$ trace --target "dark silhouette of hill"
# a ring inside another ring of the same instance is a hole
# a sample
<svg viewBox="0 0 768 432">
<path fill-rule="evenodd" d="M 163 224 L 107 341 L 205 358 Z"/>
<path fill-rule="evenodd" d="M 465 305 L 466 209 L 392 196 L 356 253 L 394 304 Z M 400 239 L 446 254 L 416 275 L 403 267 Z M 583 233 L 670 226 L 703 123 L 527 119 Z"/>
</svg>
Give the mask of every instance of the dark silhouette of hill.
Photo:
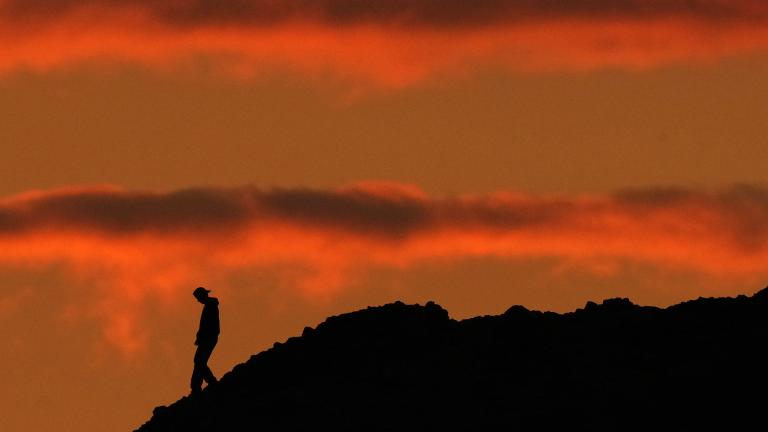
<svg viewBox="0 0 768 432">
<path fill-rule="evenodd" d="M 449 319 L 448 312 L 431 302 L 424 306 L 396 303 L 332 317 L 316 327 L 254 356 L 225 375 L 218 384 L 193 397 L 185 397 L 168 407 L 157 407 L 151 420 L 137 430 L 142 432 L 263 430 L 268 431 L 434 431 L 548 430 L 618 431 L 637 430 L 764 430 L 768 375 L 768 288 L 751 297 L 701 298 L 664 309 L 636 306 L 626 299 L 612 299 L 564 314 L 531 311 L 515 305 L 500 316 L 487 316 L 458 321 Z"/>
</svg>

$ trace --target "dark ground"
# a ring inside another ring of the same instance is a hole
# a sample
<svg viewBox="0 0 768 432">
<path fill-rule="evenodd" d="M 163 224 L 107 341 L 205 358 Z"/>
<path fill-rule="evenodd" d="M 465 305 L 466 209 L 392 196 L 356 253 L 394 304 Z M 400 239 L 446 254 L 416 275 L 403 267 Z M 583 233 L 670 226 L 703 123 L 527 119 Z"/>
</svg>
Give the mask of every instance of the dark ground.
<svg viewBox="0 0 768 432">
<path fill-rule="evenodd" d="M 444 431 L 543 430 L 553 428 L 584 431 L 729 430 L 766 430 L 767 366 L 768 288 L 750 297 L 697 299 L 664 309 L 636 306 L 626 299 L 611 299 L 567 314 L 541 313 L 514 306 L 504 314 L 457 321 L 449 319 L 447 311 L 432 302 L 424 306 L 396 303 L 332 317 L 317 327 L 255 356 L 226 374 L 217 385 L 192 398 L 185 397 L 168 407 L 157 407 L 151 420 L 137 430 L 142 432 L 199 431 Z"/>
</svg>

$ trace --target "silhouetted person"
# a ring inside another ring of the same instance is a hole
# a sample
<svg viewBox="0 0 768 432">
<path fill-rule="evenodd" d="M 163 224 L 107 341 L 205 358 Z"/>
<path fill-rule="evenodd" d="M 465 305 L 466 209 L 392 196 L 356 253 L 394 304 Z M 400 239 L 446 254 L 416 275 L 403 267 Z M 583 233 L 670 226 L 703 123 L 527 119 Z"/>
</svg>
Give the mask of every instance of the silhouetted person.
<svg viewBox="0 0 768 432">
<path fill-rule="evenodd" d="M 193 295 L 198 301 L 204 305 L 201 316 L 199 329 L 196 335 L 195 344 L 197 347 L 194 357 L 194 367 L 191 379 L 191 394 L 200 393 L 203 379 L 209 385 L 217 383 L 217 380 L 208 366 L 207 363 L 217 343 L 220 328 L 218 304 L 218 299 L 209 296 L 210 291 L 202 287 L 198 287 L 193 291 Z"/>
</svg>

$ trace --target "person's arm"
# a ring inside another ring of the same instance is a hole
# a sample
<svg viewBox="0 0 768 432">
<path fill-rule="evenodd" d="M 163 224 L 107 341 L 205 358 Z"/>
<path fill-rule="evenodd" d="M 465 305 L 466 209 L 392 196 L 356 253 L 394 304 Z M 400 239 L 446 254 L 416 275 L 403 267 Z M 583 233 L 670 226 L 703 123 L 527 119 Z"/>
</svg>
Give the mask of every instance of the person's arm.
<svg viewBox="0 0 768 432">
<path fill-rule="evenodd" d="M 203 326 L 204 312 L 202 316 L 201 314 L 201 319 L 198 330 L 196 333 L 195 341 L 194 343 L 196 346 L 199 345 L 202 330 Z"/>
</svg>

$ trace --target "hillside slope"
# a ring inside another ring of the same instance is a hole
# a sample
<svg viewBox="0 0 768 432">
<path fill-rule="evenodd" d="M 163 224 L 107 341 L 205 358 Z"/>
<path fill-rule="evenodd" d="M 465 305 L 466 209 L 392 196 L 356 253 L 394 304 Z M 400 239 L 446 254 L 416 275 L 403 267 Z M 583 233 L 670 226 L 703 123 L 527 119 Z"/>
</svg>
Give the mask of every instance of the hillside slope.
<svg viewBox="0 0 768 432">
<path fill-rule="evenodd" d="M 744 429 L 754 422 L 764 422 L 767 370 L 768 288 L 750 297 L 698 299 L 664 309 L 636 306 L 626 299 L 612 299 L 565 314 L 535 312 L 516 305 L 503 314 L 456 321 L 434 302 L 423 306 L 396 303 L 332 317 L 317 327 L 257 355 L 224 376 L 219 384 L 192 398 L 185 397 L 168 407 L 159 407 L 139 432 L 268 430 L 407 431 L 447 430 L 466 431 L 505 429 L 534 430 L 555 427 L 571 430 L 693 430 L 703 428 Z"/>
</svg>

